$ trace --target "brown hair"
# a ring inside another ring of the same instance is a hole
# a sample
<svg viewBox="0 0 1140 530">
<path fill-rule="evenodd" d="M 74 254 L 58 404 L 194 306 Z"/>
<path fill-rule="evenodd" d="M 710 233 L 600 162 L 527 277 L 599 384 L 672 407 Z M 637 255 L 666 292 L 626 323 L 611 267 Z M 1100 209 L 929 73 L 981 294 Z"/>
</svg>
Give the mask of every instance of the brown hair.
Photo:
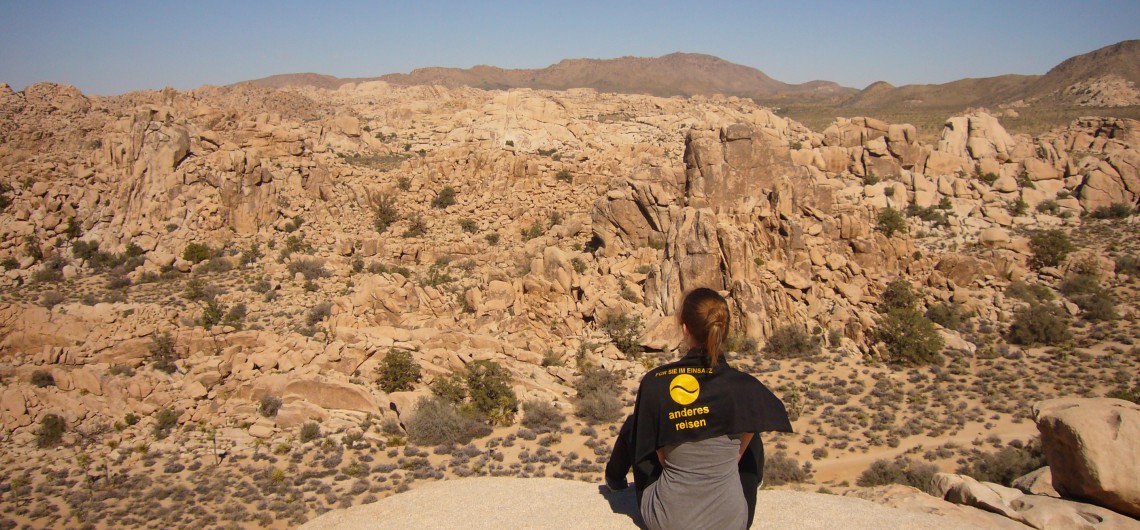
<svg viewBox="0 0 1140 530">
<path fill-rule="evenodd" d="M 716 365 L 727 334 L 730 318 L 727 301 L 715 291 L 707 288 L 697 288 L 687 294 L 682 303 L 679 315 L 681 323 L 685 325 L 690 335 L 698 344 L 704 348 L 707 364 L 711 367 Z"/>
</svg>

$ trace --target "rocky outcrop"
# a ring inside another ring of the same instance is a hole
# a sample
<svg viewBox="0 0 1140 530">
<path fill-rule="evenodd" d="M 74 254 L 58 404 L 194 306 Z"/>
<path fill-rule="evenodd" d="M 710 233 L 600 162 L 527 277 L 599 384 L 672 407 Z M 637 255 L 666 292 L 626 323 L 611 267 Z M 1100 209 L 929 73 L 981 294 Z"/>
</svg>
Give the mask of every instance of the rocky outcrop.
<svg viewBox="0 0 1140 530">
<path fill-rule="evenodd" d="M 939 473 L 933 480 L 932 493 L 954 503 L 967 505 L 1004 516 L 1033 528 L 1043 530 L 1054 528 L 1115 529 L 1137 528 L 1137 523 L 1134 519 L 1097 506 L 1037 495 L 1027 495 L 1019 490 L 991 483 L 979 482 L 968 476 Z"/>
<path fill-rule="evenodd" d="M 1087 399 L 1081 398 L 1060 398 L 1037 403 L 1033 410 L 1041 434 L 1042 448 L 1051 472 L 1053 486 L 1062 496 L 1080 499 L 1135 517 L 1140 517 L 1140 483 L 1135 478 L 1140 475 L 1140 406 L 1126 401 L 1108 398 Z"/>
</svg>

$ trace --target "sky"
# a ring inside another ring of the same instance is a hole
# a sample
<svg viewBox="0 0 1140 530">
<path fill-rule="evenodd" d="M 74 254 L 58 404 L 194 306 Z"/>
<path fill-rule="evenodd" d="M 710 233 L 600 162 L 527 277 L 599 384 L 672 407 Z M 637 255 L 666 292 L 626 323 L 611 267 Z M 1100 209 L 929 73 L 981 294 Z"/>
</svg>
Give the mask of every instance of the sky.
<svg viewBox="0 0 1140 530">
<path fill-rule="evenodd" d="M 108 95 L 170 86 L 183 91 L 205 85 L 223 85 L 277 74 L 311 72 L 347 77 L 368 77 L 432 66 L 467 67 L 482 64 L 511 68 L 541 68 L 568 58 L 656 57 L 677 51 L 708 54 L 757 69 L 782 82 L 795 83 L 824 79 L 859 89 L 879 80 L 893 84 L 942 83 L 964 78 L 1016 74 L 1042 74 L 1067 58 L 1124 40 L 1140 38 L 1140 0 L 1004 0 L 812 1 L 548 1 L 511 2 L 423 1 L 226 1 L 0 0 L 0 80 L 19 90 L 40 80 L 73 85 L 88 94 Z"/>
</svg>

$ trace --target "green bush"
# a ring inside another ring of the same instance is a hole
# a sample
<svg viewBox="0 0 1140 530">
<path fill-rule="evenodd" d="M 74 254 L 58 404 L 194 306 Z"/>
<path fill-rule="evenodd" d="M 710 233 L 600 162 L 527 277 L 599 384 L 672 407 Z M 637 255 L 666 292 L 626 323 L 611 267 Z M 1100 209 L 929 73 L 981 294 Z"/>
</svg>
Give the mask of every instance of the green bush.
<svg viewBox="0 0 1140 530">
<path fill-rule="evenodd" d="M 159 410 L 156 416 L 156 422 L 153 427 L 153 432 L 156 439 L 162 439 L 166 438 L 177 424 L 182 412 L 171 408 L 164 408 Z"/>
<path fill-rule="evenodd" d="M 409 442 L 422 446 L 431 446 L 449 444 L 457 445 L 469 443 L 481 430 L 477 421 L 460 413 L 456 406 L 438 397 L 420 397 L 405 423 Z"/>
<path fill-rule="evenodd" d="M 532 399 L 525 402 L 523 408 L 523 417 L 521 421 L 521 425 L 538 433 L 556 432 L 560 430 L 562 425 L 565 420 L 565 415 L 555 406 L 550 402 Z"/>
<path fill-rule="evenodd" d="M 1134 255 L 1119 256 L 1115 261 L 1114 272 L 1117 274 L 1127 274 L 1132 276 L 1136 276 L 1140 275 L 1140 260 Z"/>
<path fill-rule="evenodd" d="M 456 202 L 456 191 L 450 186 L 444 186 L 431 201 L 431 207 L 439 209 L 444 209 L 455 204 Z"/>
<path fill-rule="evenodd" d="M 817 356 L 821 351 L 820 337 L 813 337 L 801 327 L 794 324 L 787 324 L 776 328 L 768 339 L 763 349 L 766 357 L 774 359 L 789 359 Z"/>
<path fill-rule="evenodd" d="M 177 369 L 175 362 L 178 358 L 175 341 L 173 337 L 168 333 L 157 333 L 152 336 L 152 341 L 149 347 L 149 364 L 153 369 L 170 374 L 174 373 Z"/>
<path fill-rule="evenodd" d="M 291 261 L 287 267 L 291 275 L 295 275 L 299 273 L 307 280 L 313 280 L 330 276 L 331 274 L 324 266 L 324 261 L 317 258 L 299 258 Z"/>
<path fill-rule="evenodd" d="M 47 414 L 42 417 L 39 427 L 36 432 L 36 439 L 37 447 L 43 448 L 58 445 L 62 440 L 62 436 L 66 428 L 65 420 L 61 416 L 54 414 Z"/>
<path fill-rule="evenodd" d="M 468 233 L 476 233 L 478 230 L 478 226 L 475 221 L 468 218 L 462 218 L 458 220 L 459 227 L 465 232 Z"/>
<path fill-rule="evenodd" d="M 1036 267 L 1053 267 L 1062 263 L 1066 256 L 1075 249 L 1065 232 L 1058 229 L 1052 229 L 1039 232 L 1030 237 L 1029 246 L 1032 253 L 1031 264 Z"/>
<path fill-rule="evenodd" d="M 752 337 L 739 333 L 730 333 L 725 339 L 723 346 L 724 351 L 729 352 L 734 352 L 742 355 L 746 355 L 750 356 L 755 355 L 760 352 L 758 341 Z"/>
<path fill-rule="evenodd" d="M 991 172 L 981 173 L 979 171 L 978 179 L 984 182 L 991 187 L 999 177 L 996 173 Z"/>
<path fill-rule="evenodd" d="M 557 172 L 556 177 L 557 180 L 563 182 L 572 182 L 573 178 L 572 174 L 566 169 L 562 169 Z"/>
<path fill-rule="evenodd" d="M 1114 203 L 1109 206 L 1098 207 L 1091 214 L 1094 218 L 1101 219 L 1122 219 L 1127 217 L 1132 214 L 1132 209 L 1128 204 L 1122 203 Z"/>
<path fill-rule="evenodd" d="M 876 309 L 880 314 L 884 314 L 894 309 L 915 309 L 919 300 L 919 295 L 912 288 L 911 284 L 906 280 L 902 278 L 897 278 L 891 281 L 880 295 L 880 301 Z"/>
<path fill-rule="evenodd" d="M 950 208 L 924 207 L 920 207 L 914 204 L 910 204 L 907 208 L 906 212 L 909 217 L 917 217 L 925 221 L 931 222 L 935 227 L 948 225 L 948 219 L 945 210 Z"/>
<path fill-rule="evenodd" d="M 302 427 L 299 434 L 299 440 L 303 443 L 315 440 L 321 437 L 321 429 L 319 424 L 315 422 L 306 422 Z"/>
<path fill-rule="evenodd" d="M 939 325 L 947 329 L 958 331 L 969 331 L 969 320 L 972 316 L 971 312 L 964 311 L 960 304 L 952 303 L 939 303 L 931 306 L 927 309 L 926 318 Z"/>
<path fill-rule="evenodd" d="M 36 387 L 43 388 L 56 385 L 53 375 L 49 372 L 45 370 L 34 370 L 29 381 Z"/>
<path fill-rule="evenodd" d="M 278 397 L 266 394 L 259 400 L 258 412 L 263 416 L 268 418 L 276 416 L 282 404 L 282 400 Z"/>
<path fill-rule="evenodd" d="M 12 201 L 10 195 L 13 191 L 12 187 L 6 184 L 0 184 L 0 212 L 4 211 L 11 205 Z"/>
<path fill-rule="evenodd" d="M 979 452 L 968 458 L 968 463 L 961 465 L 955 472 L 970 476 L 979 481 L 996 483 L 1009 487 L 1015 479 L 1047 465 L 1038 442 L 1034 441 L 1022 447 L 1007 446 L 994 453 Z"/>
<path fill-rule="evenodd" d="M 1008 296 L 1024 301 L 1032 303 L 1050 301 L 1055 298 L 1053 293 L 1048 287 L 1038 284 L 1028 284 L 1020 280 L 1014 280 L 1007 288 L 1005 292 Z"/>
<path fill-rule="evenodd" d="M 485 415 L 493 423 L 508 425 L 513 421 L 514 414 L 518 406 L 517 396 L 511 387 L 511 374 L 499 364 L 489 360 L 478 360 L 468 364 L 466 368 L 465 382 L 470 402 L 474 409 Z"/>
<path fill-rule="evenodd" d="M 421 215 L 417 214 L 413 214 L 408 219 L 408 226 L 404 233 L 400 236 L 405 238 L 420 237 L 427 233 L 427 226 Z"/>
<path fill-rule="evenodd" d="M 490 232 L 485 235 L 485 239 L 489 245 L 493 246 L 497 246 L 501 238 L 500 234 L 497 232 Z"/>
<path fill-rule="evenodd" d="M 410 351 L 391 348 L 376 368 L 378 377 L 377 383 L 383 391 L 390 393 L 392 392 L 412 390 L 415 383 L 421 379 L 421 368 L 412 355 Z"/>
<path fill-rule="evenodd" d="M 221 324 L 225 326 L 229 326 L 239 330 L 243 327 L 245 318 L 248 312 L 247 306 L 243 303 L 238 303 L 229 309 L 222 318 Z"/>
<path fill-rule="evenodd" d="M 373 226 L 378 233 L 383 233 L 393 224 L 399 220 L 399 213 L 396 204 L 396 200 L 394 196 L 387 194 L 379 194 L 371 197 L 371 204 L 374 215 L 374 219 Z"/>
<path fill-rule="evenodd" d="M 524 241 L 528 241 L 542 235 L 545 231 L 545 229 L 540 221 L 535 221 L 530 227 L 526 228 L 520 229 L 520 235 Z"/>
<path fill-rule="evenodd" d="M 49 310 L 66 300 L 65 296 L 59 292 L 54 290 L 46 291 L 41 297 L 39 305 Z"/>
<path fill-rule="evenodd" d="M 893 461 L 884 459 L 874 461 L 871 466 L 860 475 L 856 481 L 857 485 L 865 487 L 879 486 L 891 484 L 901 484 L 930 492 L 933 476 L 940 471 L 935 464 L 914 462 L 907 458 L 901 457 Z"/>
<path fill-rule="evenodd" d="M 1062 309 L 1052 304 L 1035 303 L 1018 309 L 1015 313 L 1007 335 L 1009 342 L 1020 345 L 1029 346 L 1037 344 L 1057 345 L 1070 339 L 1069 324 L 1069 319 Z"/>
<path fill-rule="evenodd" d="M 577 391 L 576 415 L 591 424 L 603 423 L 613 421 L 620 417 L 622 406 L 618 398 L 618 393 L 621 388 L 621 377 L 616 373 L 597 366 L 589 366 L 582 369 L 575 386 Z"/>
<path fill-rule="evenodd" d="M 898 210 L 888 207 L 880 211 L 877 218 L 877 227 L 886 237 L 891 237 L 896 233 L 907 233 L 907 226 L 905 218 Z"/>
<path fill-rule="evenodd" d="M 306 324 L 310 327 L 314 326 L 331 316 L 331 311 L 332 303 L 325 301 L 327 302 L 322 302 L 311 308 L 306 317 Z"/>
<path fill-rule="evenodd" d="M 806 462 L 801 466 L 797 459 L 788 456 L 784 451 L 779 451 L 765 457 L 763 483 L 767 486 L 776 486 L 793 483 L 801 483 L 809 481 L 813 473 L 810 462 Z"/>
<path fill-rule="evenodd" d="M 874 185 L 880 182 L 882 180 L 872 171 L 868 171 L 862 178 L 864 185 Z"/>
<path fill-rule="evenodd" d="M 616 348 L 630 357 L 636 357 L 642 353 L 643 349 L 640 343 L 640 337 L 642 333 L 643 323 L 640 316 L 631 316 L 623 314 L 610 314 L 601 321 L 602 330 L 610 337 Z"/>
<path fill-rule="evenodd" d="M 212 257 L 214 253 L 210 247 L 202 243 L 192 242 L 185 247 L 182 256 L 183 260 L 196 264 L 206 260 Z"/>
<path fill-rule="evenodd" d="M 899 364 L 912 365 L 933 364 L 942 365 L 941 351 L 944 347 L 944 341 L 932 322 L 916 310 L 897 308 L 889 310 L 878 319 L 874 336 L 885 345 L 886 361 Z"/>
<path fill-rule="evenodd" d="M 435 395 L 453 404 L 459 404 L 464 402 L 467 396 L 467 392 L 464 379 L 462 375 L 457 372 L 438 377 L 431 383 L 430 388 Z"/>
<path fill-rule="evenodd" d="M 1054 200 L 1051 199 L 1040 202 L 1035 209 L 1040 213 L 1056 216 L 1060 213 L 1061 209 L 1060 205 Z"/>
</svg>

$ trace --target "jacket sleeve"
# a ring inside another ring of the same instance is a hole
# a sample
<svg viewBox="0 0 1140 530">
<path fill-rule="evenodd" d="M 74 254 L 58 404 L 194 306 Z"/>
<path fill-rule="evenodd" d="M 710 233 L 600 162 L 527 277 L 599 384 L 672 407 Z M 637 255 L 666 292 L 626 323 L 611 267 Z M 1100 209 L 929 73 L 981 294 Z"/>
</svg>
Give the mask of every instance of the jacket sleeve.
<svg viewBox="0 0 1140 530">
<path fill-rule="evenodd" d="M 630 415 L 624 422 L 619 432 L 605 470 L 605 483 L 612 490 L 620 490 L 628 487 L 626 476 L 633 464 L 633 442 L 634 416 Z"/>
</svg>

